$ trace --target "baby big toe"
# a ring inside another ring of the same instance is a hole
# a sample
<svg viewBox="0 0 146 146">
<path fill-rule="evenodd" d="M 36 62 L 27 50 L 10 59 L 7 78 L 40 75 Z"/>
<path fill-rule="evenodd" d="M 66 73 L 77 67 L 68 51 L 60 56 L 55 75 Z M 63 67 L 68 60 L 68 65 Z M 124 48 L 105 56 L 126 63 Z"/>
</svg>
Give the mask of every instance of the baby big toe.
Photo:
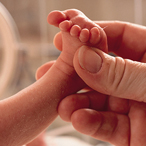
<svg viewBox="0 0 146 146">
<path fill-rule="evenodd" d="M 61 22 L 65 20 L 66 20 L 66 16 L 63 12 L 59 11 L 54 11 L 50 12 L 47 19 L 49 24 L 53 25 L 58 27 Z"/>
</svg>

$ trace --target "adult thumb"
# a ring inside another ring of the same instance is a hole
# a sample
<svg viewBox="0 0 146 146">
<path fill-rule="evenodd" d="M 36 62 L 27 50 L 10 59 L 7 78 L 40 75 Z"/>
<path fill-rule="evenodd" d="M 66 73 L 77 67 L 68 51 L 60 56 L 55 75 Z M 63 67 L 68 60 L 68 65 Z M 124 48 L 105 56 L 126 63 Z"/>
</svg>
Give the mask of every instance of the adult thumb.
<svg viewBox="0 0 146 146">
<path fill-rule="evenodd" d="M 113 57 L 101 51 L 96 48 L 92 48 L 87 46 L 81 46 L 83 47 L 79 48 L 74 57 L 74 67 L 77 73 L 88 86 L 95 90 L 104 94 L 111 95 L 117 97 L 139 101 L 143 101 L 146 102 L 146 64 L 126 59 L 124 59 L 120 57 Z"/>
</svg>

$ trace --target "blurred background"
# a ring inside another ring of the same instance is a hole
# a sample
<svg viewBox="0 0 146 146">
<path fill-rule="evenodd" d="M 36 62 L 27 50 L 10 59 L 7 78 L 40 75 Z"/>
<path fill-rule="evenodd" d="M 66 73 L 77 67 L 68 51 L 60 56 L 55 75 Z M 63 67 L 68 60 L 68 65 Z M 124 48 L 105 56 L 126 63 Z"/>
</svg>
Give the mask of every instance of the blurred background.
<svg viewBox="0 0 146 146">
<path fill-rule="evenodd" d="M 35 73 L 38 67 L 42 65 L 42 64 L 51 60 L 57 59 L 60 53 L 53 45 L 53 38 L 55 34 L 59 31 L 59 29 L 49 25 L 47 22 L 47 16 L 50 11 L 55 10 L 63 10 L 73 8 L 79 9 L 92 20 L 115 20 L 126 21 L 143 25 L 146 25 L 146 20 L 144 17 L 146 10 L 144 7 L 146 5 L 146 1 L 142 0 L 93 0 L 92 1 L 78 0 L 71 1 L 65 0 L 16 0 L 1 0 L 0 2 L 4 5 L 12 17 L 12 23 L 9 24 L 4 22 L 2 27 L 1 19 L 4 17 L 0 17 L 0 23 L 1 27 L 0 32 L 0 91 L 0 99 L 3 99 L 16 93 L 26 87 L 35 82 Z M 58 118 L 48 129 L 49 130 L 62 126 L 70 125 L 64 122 Z M 76 132 L 75 135 L 85 140 L 93 144 L 97 144 L 102 142 L 85 137 Z M 4 26 L 7 30 L 7 27 L 10 27 L 10 35 L 6 36 L 7 34 L 3 31 Z M 6 46 L 4 45 L 7 44 L 14 47 Z M 5 46 L 7 49 L 5 52 Z M 8 77 L 6 76 L 9 72 Z M 4 69 L 6 70 L 4 74 Z M 12 35 L 12 37 L 8 36 Z M 6 59 L 7 61 L 3 61 Z M 7 62 L 7 64 L 4 63 Z"/>
</svg>

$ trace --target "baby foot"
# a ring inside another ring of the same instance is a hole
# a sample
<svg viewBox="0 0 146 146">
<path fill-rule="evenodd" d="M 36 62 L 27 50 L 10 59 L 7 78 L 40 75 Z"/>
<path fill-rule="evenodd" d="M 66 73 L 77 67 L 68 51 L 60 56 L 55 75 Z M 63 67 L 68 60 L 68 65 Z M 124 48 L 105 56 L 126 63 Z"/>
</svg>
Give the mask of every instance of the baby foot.
<svg viewBox="0 0 146 146">
<path fill-rule="evenodd" d="M 51 12 L 48 16 L 48 20 L 49 24 L 53 25 L 60 28 L 62 35 L 62 51 L 61 56 L 62 60 L 72 66 L 73 64 L 73 58 L 74 54 L 78 48 L 79 48 L 83 45 L 87 45 L 93 47 L 95 47 L 104 51 L 105 52 L 107 52 L 107 42 L 106 35 L 103 30 L 102 28 L 101 28 L 96 24 L 84 15 L 81 11 L 74 9 L 69 9 L 71 10 L 59 11 L 55 11 Z"/>
</svg>

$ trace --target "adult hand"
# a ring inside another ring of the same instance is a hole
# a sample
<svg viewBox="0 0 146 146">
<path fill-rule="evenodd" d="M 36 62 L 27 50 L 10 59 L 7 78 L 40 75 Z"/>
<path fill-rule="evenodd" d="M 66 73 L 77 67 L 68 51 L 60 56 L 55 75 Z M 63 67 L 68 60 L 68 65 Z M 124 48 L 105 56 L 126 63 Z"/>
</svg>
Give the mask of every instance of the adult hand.
<svg viewBox="0 0 146 146">
<path fill-rule="evenodd" d="M 91 136 L 98 139 L 109 142 L 115 145 L 122 146 L 132 146 L 139 145 L 137 146 L 145 145 L 146 141 L 145 137 L 146 135 L 146 131 L 145 127 L 146 119 L 145 112 L 146 114 L 146 99 L 145 95 L 146 91 L 146 74 L 145 76 L 146 68 L 145 64 L 146 60 L 145 54 L 146 46 L 146 28 L 128 23 L 118 22 L 100 22 L 99 25 L 104 28 L 107 35 L 108 41 L 109 51 L 114 53 L 122 58 L 118 57 L 114 58 L 95 48 L 91 48 L 86 46 L 81 47 L 76 53 L 74 59 L 74 65 L 75 69 L 78 74 L 88 86 L 95 90 L 84 93 L 77 94 L 71 95 L 66 98 L 62 100 L 59 106 L 58 111 L 61 117 L 66 121 L 71 121 L 76 130 L 80 132 Z M 62 39 L 59 35 L 55 38 Z M 61 51 L 61 46 L 60 44 L 59 48 Z"/>
</svg>

